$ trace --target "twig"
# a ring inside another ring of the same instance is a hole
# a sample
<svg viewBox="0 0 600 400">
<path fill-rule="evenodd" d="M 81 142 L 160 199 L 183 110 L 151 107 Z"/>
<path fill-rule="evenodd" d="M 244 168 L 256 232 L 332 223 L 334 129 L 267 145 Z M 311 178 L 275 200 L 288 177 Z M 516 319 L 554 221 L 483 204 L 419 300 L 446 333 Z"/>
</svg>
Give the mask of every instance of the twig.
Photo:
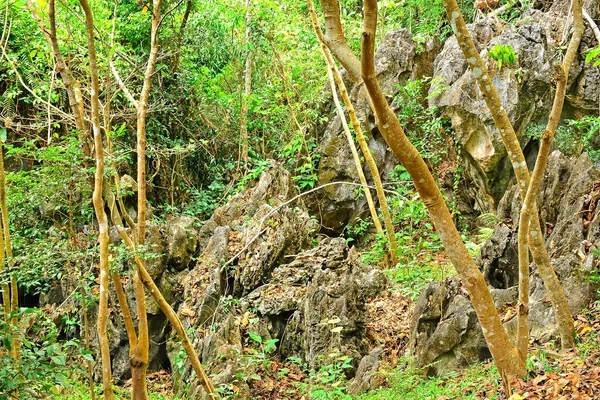
<svg viewBox="0 0 600 400">
<path fill-rule="evenodd" d="M 596 39 L 600 45 L 600 30 L 597 25 L 586 10 L 584 9 L 582 10 L 584 18 L 586 19 L 595 35 Z"/>
</svg>

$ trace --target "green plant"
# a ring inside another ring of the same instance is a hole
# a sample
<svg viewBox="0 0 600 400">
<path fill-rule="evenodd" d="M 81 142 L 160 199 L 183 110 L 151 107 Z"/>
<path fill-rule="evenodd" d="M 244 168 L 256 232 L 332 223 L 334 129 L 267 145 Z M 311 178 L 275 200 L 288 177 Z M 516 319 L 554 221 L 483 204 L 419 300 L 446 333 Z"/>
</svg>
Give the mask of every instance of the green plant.
<svg viewBox="0 0 600 400">
<path fill-rule="evenodd" d="M 0 319 L 0 335 L 2 339 L 0 345 L 0 398 L 17 398 L 25 400 L 42 398 L 48 394 L 58 394 L 57 387 L 69 388 L 73 377 L 81 376 L 84 371 L 80 367 L 80 362 L 84 359 L 93 361 L 91 354 L 82 349 L 77 341 L 73 340 L 62 342 L 58 341 L 59 332 L 55 325 L 39 310 L 27 309 L 17 315 L 18 319 L 25 323 L 17 326 L 30 326 L 26 332 L 6 323 L 4 319 Z M 21 358 L 16 360 L 9 356 L 8 352 L 17 338 L 23 343 L 20 350 Z M 77 357 L 79 362 L 73 362 Z"/>
<path fill-rule="evenodd" d="M 347 393 L 345 370 L 352 368 L 352 358 L 345 356 L 332 358 L 331 362 L 323 365 L 317 370 L 311 370 L 309 375 L 310 385 L 308 392 L 309 397 L 316 400 L 341 399 L 353 399 Z M 316 362 L 324 362 L 325 356 L 321 356 Z"/>
<path fill-rule="evenodd" d="M 501 69 L 504 65 L 510 68 L 517 64 L 517 57 L 515 52 L 511 45 L 503 45 L 497 44 L 489 50 L 488 55 L 497 62 L 498 68 Z"/>
<path fill-rule="evenodd" d="M 586 56 L 586 62 L 588 63 L 592 63 L 593 61 L 593 65 L 596 67 L 600 66 L 600 46 L 595 47 L 589 50 L 587 55 Z"/>
<path fill-rule="evenodd" d="M 573 119 L 565 120 L 557 129 L 554 140 L 555 144 L 562 153 L 568 156 L 578 156 L 581 152 L 586 151 L 592 161 L 596 163 L 600 161 L 600 144 L 598 140 L 600 133 L 600 117 L 596 116 L 584 116 L 577 120 Z M 536 140 L 540 140 L 544 130 L 544 126 L 540 125 L 531 125 L 526 132 L 527 136 Z"/>
</svg>

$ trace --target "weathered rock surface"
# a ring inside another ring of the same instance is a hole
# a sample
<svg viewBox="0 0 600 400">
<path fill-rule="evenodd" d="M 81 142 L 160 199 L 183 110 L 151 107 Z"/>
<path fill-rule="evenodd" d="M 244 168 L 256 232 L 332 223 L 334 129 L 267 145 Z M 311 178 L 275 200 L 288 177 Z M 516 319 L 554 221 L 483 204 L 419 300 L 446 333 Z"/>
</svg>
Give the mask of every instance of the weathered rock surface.
<svg viewBox="0 0 600 400">
<path fill-rule="evenodd" d="M 526 133 L 536 125 L 546 126 L 554 95 L 553 77 L 557 55 L 557 46 L 561 43 L 567 14 L 557 5 L 546 12 L 534 9 L 527 11 L 516 25 L 503 25 L 497 20 L 484 20 L 469 27 L 482 59 L 487 65 L 490 77 L 520 141 L 529 165 L 533 166 L 538 146 Z M 479 205 L 483 212 L 495 211 L 499 201 L 508 187 L 513 176 L 513 171 L 499 133 L 455 37 L 451 37 L 445 43 L 443 49 L 435 59 L 432 85 L 430 91 L 430 105 L 442 108 L 451 121 L 457 140 L 462 147 L 467 174 L 479 187 L 481 191 Z M 587 29 L 579 58 L 571 69 L 564 117 L 573 117 L 597 112 L 600 93 L 600 70 L 584 62 L 585 50 L 596 44 L 590 29 Z M 487 54 L 496 45 L 510 45 L 517 55 L 517 65 L 499 68 L 496 61 Z M 593 15 L 597 14 L 598 5 L 588 2 Z"/>
<path fill-rule="evenodd" d="M 264 172 L 256 186 L 239 194 L 218 210 L 201 231 L 200 237 L 209 237 L 195 267 L 183 280 L 184 298 L 178 311 L 184 325 L 195 333 L 195 347 L 209 375 L 213 375 L 215 385 L 237 385 L 237 398 L 249 398 L 250 388 L 246 377 L 256 373 L 257 364 L 249 361 L 248 347 L 261 347 L 249 338 L 248 331 L 261 337 L 262 343 L 277 339 L 277 351 L 284 357 L 292 356 L 300 358 L 309 365 L 319 365 L 327 355 L 334 353 L 351 357 L 356 367 L 368 350 L 365 326 L 367 315 L 366 301 L 384 288 L 387 279 L 381 273 L 363 265 L 355 252 L 349 249 L 343 239 L 322 239 L 316 248 L 302 251 L 312 246 L 318 226 L 306 213 L 301 202 L 285 203 L 295 194 L 289 174 L 276 166 Z M 178 341 L 172 336 L 169 346 L 169 355 L 172 365 L 177 365 Z M 193 378 L 187 395 L 199 399 L 206 395 Z M 189 380 L 190 366 L 185 364 L 178 371 L 183 382 Z"/>
<path fill-rule="evenodd" d="M 547 229 L 545 233 L 546 243 L 553 265 L 566 293 L 571 311 L 575 313 L 588 305 L 594 298 L 598 285 L 586 280 L 590 273 L 599 269 L 599 257 L 595 253 L 600 247 L 600 214 L 596 210 L 600 196 L 600 172 L 584 153 L 576 159 L 567 159 L 557 151 L 552 153 L 543 179 L 539 196 L 541 225 Z M 479 324 L 466 292 L 457 280 L 432 284 L 422 293 L 416 305 L 412 326 L 411 350 L 417 357 L 419 366 L 424 367 L 432 374 L 441 374 L 445 369 L 462 368 L 489 355 Z M 496 227 L 492 236 L 481 248 L 478 260 L 498 309 L 503 312 L 517 301 L 518 267 L 516 229 L 521 202 L 517 189 L 514 185 L 502 199 L 499 205 L 499 215 L 502 222 Z M 530 278 L 530 336 L 532 340 L 543 342 L 558 336 L 554 314 L 541 279 L 533 263 Z M 512 335 L 516 329 L 516 318 L 510 319 L 507 312 L 505 326 Z"/>
<path fill-rule="evenodd" d="M 533 22 L 528 22 L 516 29 L 510 25 L 502 26 L 490 21 L 484 21 L 472 26 L 470 30 L 481 55 L 489 70 L 491 81 L 495 86 L 502 103 L 526 151 L 530 150 L 525 146 L 529 140 L 525 135 L 525 131 L 531 122 L 545 121 L 549 112 L 552 100 L 550 86 L 554 70 L 552 64 L 554 51 L 548 42 L 545 29 Z M 441 94 L 430 99 L 430 105 L 442 108 L 450 119 L 458 141 L 463 149 L 465 163 L 469 174 L 488 196 L 484 196 L 490 204 L 491 210 L 495 208 L 513 175 L 502 140 L 464 56 L 457 43 L 456 37 L 447 40 L 442 51 L 434 61 L 434 84 L 429 92 L 444 90 Z M 488 51 L 498 44 L 512 46 L 517 56 L 518 66 L 498 68 L 497 62 L 488 56 Z"/>
</svg>

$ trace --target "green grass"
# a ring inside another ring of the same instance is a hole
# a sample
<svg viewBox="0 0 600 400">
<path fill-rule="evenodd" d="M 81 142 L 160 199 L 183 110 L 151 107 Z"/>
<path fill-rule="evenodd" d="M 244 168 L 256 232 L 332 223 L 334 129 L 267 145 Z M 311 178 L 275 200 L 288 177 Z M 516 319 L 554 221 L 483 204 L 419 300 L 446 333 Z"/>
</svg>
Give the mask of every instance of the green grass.
<svg viewBox="0 0 600 400">
<path fill-rule="evenodd" d="M 402 294 L 416 300 L 422 291 L 430 282 L 437 281 L 456 275 L 455 269 L 451 264 L 443 265 L 433 262 L 429 262 L 421 265 L 410 264 L 406 266 L 399 265 L 399 266 L 386 271 L 387 274 L 392 280 L 400 285 L 399 289 Z"/>
<path fill-rule="evenodd" d="M 370 391 L 356 398 L 363 400 L 408 400 L 412 399 L 419 400 L 460 399 L 498 399 L 500 377 L 495 367 L 488 364 L 479 364 L 460 372 L 450 372 L 444 377 L 428 377 L 423 375 L 420 370 L 407 367 L 406 360 L 404 365 L 388 376 L 389 387 Z"/>
</svg>

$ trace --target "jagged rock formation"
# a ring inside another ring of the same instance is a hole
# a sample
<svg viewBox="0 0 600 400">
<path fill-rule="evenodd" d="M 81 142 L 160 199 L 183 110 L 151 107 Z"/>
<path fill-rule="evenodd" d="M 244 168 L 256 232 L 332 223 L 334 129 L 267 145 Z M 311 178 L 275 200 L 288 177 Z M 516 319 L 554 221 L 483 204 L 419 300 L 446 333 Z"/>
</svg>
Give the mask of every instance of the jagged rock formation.
<svg viewBox="0 0 600 400">
<path fill-rule="evenodd" d="M 594 166 L 585 153 L 576 159 L 568 159 L 557 151 L 551 154 L 538 198 L 540 208 L 541 226 L 546 227 L 546 244 L 557 274 L 565 290 L 572 312 L 578 312 L 593 300 L 599 285 L 585 279 L 593 272 L 598 273 L 600 257 L 597 252 L 600 247 L 600 213 L 596 213 L 600 194 L 600 171 Z M 489 356 L 477 318 L 466 293 L 458 281 L 454 279 L 445 282 L 432 284 L 422 293 L 415 307 L 412 325 L 411 350 L 416 355 L 419 366 L 424 367 L 432 374 L 441 374 L 444 370 L 469 366 L 476 361 Z M 516 304 L 518 276 L 517 243 L 516 229 L 521 202 L 517 188 L 513 185 L 499 203 L 499 215 L 502 222 L 497 225 L 492 236 L 481 248 L 478 261 L 490 286 L 497 308 L 503 312 Z M 557 329 L 552 308 L 534 264 L 532 264 L 530 288 L 530 335 L 532 340 L 542 342 L 557 336 Z M 505 314 L 505 327 L 514 334 L 516 330 L 516 318 L 509 318 L 514 312 Z"/>
<path fill-rule="evenodd" d="M 250 387 L 244 377 L 255 373 L 258 366 L 250 360 L 246 346 L 261 347 L 249 339 L 248 332 L 261 336 L 262 343 L 277 339 L 277 351 L 284 357 L 298 357 L 311 366 L 318 366 L 331 353 L 352 357 L 355 368 L 369 349 L 364 328 L 368 317 L 366 301 L 385 288 L 386 280 L 383 274 L 362 264 L 356 252 L 348 248 L 343 238 L 316 238 L 318 224 L 307 215 L 301 200 L 286 203 L 295 194 L 289 173 L 279 168 L 271 168 L 263 174 L 255 187 L 240 193 L 218 210 L 200 231 L 202 252 L 194 268 L 182 280 L 183 298 L 178 311 L 184 325 L 194 332 L 196 348 L 209 375 L 213 375 L 215 385 L 236 385 L 238 398 L 250 398 Z M 178 365 L 179 344 L 173 336 L 169 345 L 169 358 L 180 376 L 177 382 L 187 382 L 191 368 L 186 364 Z M 201 399 L 205 394 L 200 386 L 191 380 L 188 396 Z"/>
<path fill-rule="evenodd" d="M 483 20 L 470 26 L 470 31 L 484 61 L 487 65 L 503 105 L 515 129 L 530 167 L 534 164 L 537 151 L 537 142 L 528 137 L 527 130 L 537 126 L 545 126 L 552 103 L 554 89 L 552 82 L 559 44 L 564 41 L 563 34 L 567 13 L 561 8 L 555 7 L 547 13 L 534 9 L 528 10 L 516 25 L 504 24 L 495 19 Z M 466 170 L 469 176 L 480 188 L 479 206 L 484 212 L 495 211 L 514 174 L 499 134 L 494 123 L 455 37 L 450 37 L 434 62 L 433 84 L 430 89 L 430 105 L 440 107 L 451 120 L 458 141 L 462 147 Z M 570 73 L 565 118 L 598 112 L 600 94 L 600 70 L 584 62 L 585 50 L 595 45 L 595 40 L 589 28 L 585 35 L 580 57 Z M 517 65 L 500 67 L 487 53 L 496 45 L 510 45 L 517 55 Z M 598 5 L 588 1 L 587 6 L 594 17 L 598 12 Z"/>
</svg>

